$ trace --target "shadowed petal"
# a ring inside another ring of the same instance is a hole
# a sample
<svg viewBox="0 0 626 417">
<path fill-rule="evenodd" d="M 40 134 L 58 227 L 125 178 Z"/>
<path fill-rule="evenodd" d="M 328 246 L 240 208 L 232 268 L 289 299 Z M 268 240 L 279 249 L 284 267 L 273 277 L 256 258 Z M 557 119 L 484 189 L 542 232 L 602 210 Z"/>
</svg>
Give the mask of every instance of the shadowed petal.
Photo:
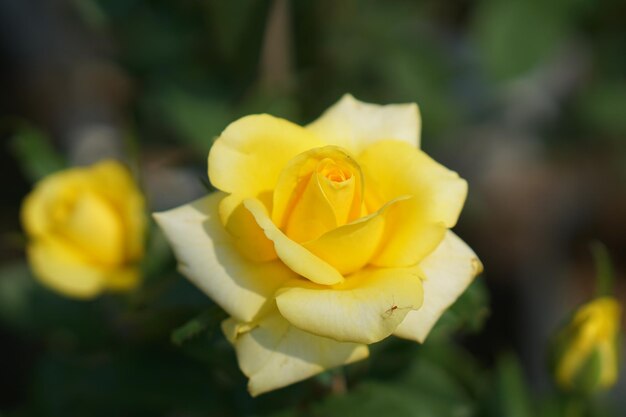
<svg viewBox="0 0 626 417">
<path fill-rule="evenodd" d="M 63 294 L 74 297 L 87 299 L 95 297 L 104 289 L 107 271 L 90 264 L 78 253 L 62 243 L 47 239 L 34 241 L 28 246 L 27 251 L 29 262 L 37 278 L 45 285 Z"/>
<path fill-rule="evenodd" d="M 293 326 L 278 314 L 274 313 L 258 322 L 254 328 L 239 325 L 231 319 L 224 321 L 223 329 L 235 347 L 240 368 L 249 379 L 248 390 L 254 396 L 306 379 L 327 369 L 365 359 L 369 353 L 367 346 L 353 343 L 344 343 L 307 333 Z"/>
<path fill-rule="evenodd" d="M 226 232 L 219 219 L 218 208 L 220 200 L 224 197 L 224 193 L 214 193 L 208 196 L 183 206 L 154 215 L 157 222 L 163 230 L 173 249 L 179 262 L 179 270 L 199 288 L 208 295 L 229 314 L 242 321 L 252 321 L 271 301 L 275 290 L 286 280 L 297 276 L 280 261 L 264 262 L 254 262 L 243 256 L 234 246 L 232 237 Z"/>
</svg>

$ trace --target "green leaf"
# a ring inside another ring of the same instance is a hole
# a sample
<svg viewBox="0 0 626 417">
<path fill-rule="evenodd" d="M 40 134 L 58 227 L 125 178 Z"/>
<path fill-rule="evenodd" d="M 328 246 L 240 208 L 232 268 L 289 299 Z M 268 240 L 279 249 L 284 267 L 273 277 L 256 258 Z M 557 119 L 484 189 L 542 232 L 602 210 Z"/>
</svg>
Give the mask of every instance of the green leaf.
<svg viewBox="0 0 626 417">
<path fill-rule="evenodd" d="M 50 174 L 65 168 L 67 166 L 64 160 L 56 151 L 45 134 L 36 128 L 29 126 L 22 126 L 14 135 L 10 144 L 10 148 L 13 154 L 19 163 L 23 172 L 30 180 L 34 182 Z"/>
<path fill-rule="evenodd" d="M 497 362 L 495 373 L 495 380 L 494 385 L 495 391 L 491 397 L 490 415 L 496 416 L 519 417 L 533 417 L 536 415 L 532 405 L 532 401 L 527 384 L 524 377 L 522 368 L 517 357 L 512 353 L 501 355 Z"/>
<path fill-rule="evenodd" d="M 20 327 L 24 326 L 27 322 L 31 312 L 30 307 L 33 292 L 37 285 L 33 280 L 26 263 L 22 262 L 13 264 L 3 265 L 0 271 L 0 320 L 7 323 Z"/>
<path fill-rule="evenodd" d="M 335 416 L 360 416 L 364 417 L 385 415 L 396 416 L 435 417 L 456 416 L 460 417 L 473 415 L 473 406 L 464 389 L 460 386 L 443 370 L 435 364 L 427 361 L 418 361 L 414 366 L 410 368 L 405 377 L 395 382 L 365 381 L 345 395 L 328 397 L 325 401 L 318 405 L 314 406 L 312 415 Z"/>
<path fill-rule="evenodd" d="M 429 342 L 423 345 L 419 355 L 433 363 L 437 364 L 460 385 L 474 398 L 478 398 L 489 393 L 488 384 L 488 373 L 483 369 L 475 358 L 466 350 L 448 340 L 442 340 L 438 343 Z"/>
<path fill-rule="evenodd" d="M 223 130 L 230 121 L 231 116 L 223 103 L 188 93 L 180 89 L 170 88 L 155 95 L 151 100 L 165 120 L 176 132 L 181 141 L 190 145 L 204 154 L 207 155 L 213 141 Z"/>
<path fill-rule="evenodd" d="M 143 276 L 148 280 L 149 280 L 159 277 L 167 268 L 169 266 L 174 264 L 174 259 L 168 242 L 160 228 L 156 225 L 155 221 L 151 221 L 147 240 L 146 255 L 143 259 L 141 264 Z"/>
<path fill-rule="evenodd" d="M 204 333 L 214 332 L 216 328 L 218 328 L 222 320 L 224 320 L 227 316 L 219 307 L 214 306 L 188 322 L 182 326 L 174 330 L 171 335 L 171 339 L 174 344 L 181 346 Z"/>
<path fill-rule="evenodd" d="M 254 0 L 240 0 L 236 2 L 212 1 L 207 1 L 203 3 L 207 10 L 207 16 L 216 35 L 214 40 L 219 49 L 220 53 L 229 61 L 236 60 L 241 53 L 241 47 L 246 41 L 250 41 L 245 36 L 249 32 L 254 19 L 259 17 L 259 2 Z"/>
<path fill-rule="evenodd" d="M 567 2 L 544 2 L 536 0 L 517 1 L 513 0 L 482 1 L 475 12 L 473 26 L 475 40 L 481 53 L 486 70 L 497 80 L 506 80 L 519 76 L 544 62 L 566 38 L 573 22 L 572 5 Z"/>
<path fill-rule="evenodd" d="M 593 241 L 590 245 L 596 268 L 596 296 L 599 297 L 611 295 L 614 278 L 613 268 L 610 256 L 607 248 L 601 241 Z"/>
<path fill-rule="evenodd" d="M 231 415 L 232 404 L 228 404 L 231 386 L 218 385 L 210 373 L 191 359 L 158 345 L 146 346 L 137 346 L 132 350 L 119 346 L 98 352 L 73 352 L 69 353 L 49 351 L 41 357 L 32 373 L 28 405 L 34 408 L 28 415 L 57 416 L 89 416 L 93 417 L 126 416 L 162 416 L 166 415 L 193 416 L 207 415 L 224 416 Z"/>
<path fill-rule="evenodd" d="M 0 321 L 13 328 L 35 337 L 48 339 L 66 345 L 86 345 L 93 346 L 101 344 L 110 337 L 110 329 L 106 322 L 105 318 L 118 310 L 112 297 L 101 297 L 97 299 L 88 301 L 71 299 L 56 293 L 42 285 L 34 278 L 25 262 L 20 262 L 0 268 Z"/>
<path fill-rule="evenodd" d="M 341 417 L 407 416 L 420 417 L 469 417 L 475 415 L 476 411 L 475 397 L 465 384 L 461 383 L 455 373 L 449 371 L 438 359 L 434 360 L 426 355 L 414 356 L 406 362 L 404 368 L 389 378 L 382 380 L 366 380 L 353 387 L 349 387 L 347 393 L 331 395 L 319 402 L 314 404 L 304 414 L 286 410 L 277 414 L 271 414 L 275 417 L 299 415 L 310 416 Z"/>
<path fill-rule="evenodd" d="M 82 20 L 84 22 L 91 28 L 95 30 L 101 30 L 105 28 L 109 22 L 107 21 L 107 17 L 97 1 L 93 0 L 73 0 L 72 5 Z"/>
<path fill-rule="evenodd" d="M 590 125 L 591 131 L 595 133 L 600 132 L 611 134 L 619 138 L 626 134 L 626 119 L 622 110 L 626 107 L 626 83 L 617 81 L 603 81 L 592 84 L 583 91 L 577 101 L 577 117 Z"/>
<path fill-rule="evenodd" d="M 480 331 L 489 315 L 489 301 L 488 292 L 483 279 L 476 279 L 461 296 L 442 316 L 436 324 L 428 338 L 427 341 L 446 338 L 459 331 L 478 332 Z"/>
</svg>

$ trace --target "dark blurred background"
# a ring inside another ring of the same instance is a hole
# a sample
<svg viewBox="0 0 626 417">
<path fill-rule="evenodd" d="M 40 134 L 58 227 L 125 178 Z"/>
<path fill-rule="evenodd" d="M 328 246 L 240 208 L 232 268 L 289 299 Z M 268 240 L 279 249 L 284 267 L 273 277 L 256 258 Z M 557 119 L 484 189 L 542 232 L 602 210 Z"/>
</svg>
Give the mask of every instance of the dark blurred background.
<svg viewBox="0 0 626 417">
<path fill-rule="evenodd" d="M 483 330 L 462 340 L 483 367 L 491 367 L 501 351 L 512 351 L 520 356 L 524 376 L 538 396 L 551 386 L 545 369 L 547 340 L 570 310 L 593 295 L 595 270 L 588 244 L 595 239 L 605 243 L 615 265 L 617 298 L 626 301 L 626 3 L 618 0 L 347 1 L 249 0 L 1 0 L 0 5 L 0 186 L 2 191 L 0 256 L 3 266 L 0 290 L 20 292 L 4 277 L 26 276 L 18 209 L 34 178 L 49 164 L 85 164 L 110 155 L 129 161 L 139 174 L 153 210 L 169 208 L 203 194 L 207 152 L 213 140 L 229 122 L 248 113 L 266 112 L 307 124 L 348 91 L 361 100 L 379 103 L 418 102 L 423 120 L 422 146 L 428 153 L 470 181 L 469 198 L 456 230 L 476 251 L 484 264 L 490 311 Z M 118 301 L 107 299 L 87 308 L 83 303 L 63 305 L 70 316 L 97 309 L 135 348 L 150 339 L 160 343 L 154 362 L 169 358 L 165 369 L 138 380 L 113 370 L 87 382 L 77 369 L 87 361 L 104 360 L 95 355 L 76 365 L 69 346 L 119 340 L 90 335 L 86 343 L 70 324 L 46 314 L 64 302 L 48 293 L 40 305 L 56 306 L 27 319 L 12 320 L 21 305 L 5 301 L 0 310 L 0 415 L 64 415 L 83 393 L 68 399 L 53 390 L 85 389 L 85 401 L 109 401 L 92 394 L 122 375 L 129 389 L 147 382 L 181 388 L 172 378 L 183 372 L 190 387 L 189 402 L 205 395 L 195 364 L 170 348 L 167 333 L 206 301 L 174 276 L 185 301 L 158 301 L 168 307 L 161 317 L 148 319 L 151 304 L 138 300 L 137 329 L 110 312 Z M 615 392 L 626 392 L 625 377 Z M 155 399 L 146 393 L 145 408 Z"/>
</svg>

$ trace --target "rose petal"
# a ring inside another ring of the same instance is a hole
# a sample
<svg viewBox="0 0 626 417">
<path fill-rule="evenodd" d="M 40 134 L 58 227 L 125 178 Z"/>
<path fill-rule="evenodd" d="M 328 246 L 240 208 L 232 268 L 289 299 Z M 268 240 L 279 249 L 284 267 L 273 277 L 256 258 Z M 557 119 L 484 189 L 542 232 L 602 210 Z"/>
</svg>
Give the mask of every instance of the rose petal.
<svg viewBox="0 0 626 417">
<path fill-rule="evenodd" d="M 316 283 L 326 285 L 333 285 L 341 282 L 345 279 L 336 269 L 310 252 L 301 245 L 288 238 L 283 232 L 279 230 L 270 218 L 266 208 L 259 200 L 253 199 L 246 199 L 244 202 L 245 207 L 251 212 L 259 226 L 263 229 L 267 238 L 273 241 L 276 253 L 281 260 L 292 270 L 296 273 Z"/>
<path fill-rule="evenodd" d="M 67 218 L 59 222 L 57 233 L 68 241 L 71 245 L 94 261 L 113 266 L 122 264 L 125 258 L 124 247 L 124 231 L 119 216 L 112 206 L 99 195 L 90 191 L 83 191 L 77 197 L 68 211 Z"/>
<path fill-rule="evenodd" d="M 208 159 L 208 167 L 209 179 L 216 188 L 234 195 L 227 207 L 234 208 L 245 198 L 257 197 L 260 193 L 273 189 L 282 170 L 290 159 L 302 152 L 312 148 L 325 145 L 315 135 L 302 127 L 285 120 L 267 115 L 250 115 L 242 118 L 230 124 L 212 146 Z M 227 216 L 222 218 L 224 224 L 230 212 L 224 207 L 222 215 Z"/>
<path fill-rule="evenodd" d="M 319 147 L 298 155 L 289 161 L 282 171 L 276 184 L 273 195 L 272 216 L 273 222 L 295 240 L 300 242 L 318 237 L 326 231 L 360 217 L 362 203 L 363 185 L 361 169 L 351 156 L 342 149 L 332 146 Z M 349 180 L 339 183 L 330 181 L 323 175 L 324 171 L 335 167 L 348 174 Z M 291 225 L 300 228 L 311 228 L 312 232 L 298 231 L 297 235 L 306 235 L 301 239 L 295 238 L 288 232 Z"/>
<path fill-rule="evenodd" d="M 311 334 L 296 328 L 278 314 L 273 314 L 260 321 L 256 327 L 241 334 L 237 334 L 241 329 L 233 331 L 233 323 L 226 323 L 225 327 L 231 341 L 234 344 L 240 368 L 249 379 L 248 390 L 254 396 L 303 380 L 330 368 L 354 362 L 366 358 L 369 353 L 367 346 L 353 343 L 343 343 Z"/>
<path fill-rule="evenodd" d="M 74 235 L 81 247 L 89 248 L 95 245 L 93 253 L 99 253 L 103 261 L 110 263 L 121 258 L 127 261 L 134 261 L 140 259 L 143 253 L 145 234 L 145 218 L 143 198 L 127 169 L 117 161 L 107 160 L 88 167 L 72 168 L 47 177 L 37 184 L 33 192 L 25 199 L 21 213 L 23 226 L 30 236 L 35 237 L 57 232 L 59 228 Z M 76 218 L 72 220 L 74 226 L 59 223 L 69 214 L 61 211 L 68 209 L 78 202 Z M 90 230 L 91 236 L 79 237 L 86 230 Z M 90 227 L 83 228 L 88 222 Z M 108 235 L 115 233 L 113 237 Z"/>
<path fill-rule="evenodd" d="M 92 298 L 99 294 L 105 286 L 105 279 L 107 272 L 90 264 L 79 254 L 67 246 L 57 241 L 45 239 L 39 239 L 27 246 L 27 253 L 30 265 L 36 277 L 45 285 L 65 295 L 77 298 Z"/>
<path fill-rule="evenodd" d="M 368 264 L 380 246 L 384 228 L 385 217 L 384 212 L 391 206 L 405 199 L 399 198 L 390 202 L 377 211 L 354 222 L 337 228 L 314 240 L 301 244 L 310 252 L 328 263 L 344 276 L 356 271 Z"/>
<path fill-rule="evenodd" d="M 221 224 L 218 213 L 218 204 L 225 194 L 221 193 L 214 193 L 208 196 L 169 211 L 154 214 L 155 218 L 170 242 L 179 262 L 179 270 L 226 311 L 239 320 L 251 322 L 272 300 L 272 296 L 277 288 L 287 279 L 294 278 L 295 274 L 278 261 L 261 263 L 251 261 L 242 255 L 234 246 L 233 241 Z"/>
<path fill-rule="evenodd" d="M 414 197 L 390 208 L 387 213 L 385 232 L 382 238 L 386 245 L 373 261 L 376 266 L 395 267 L 414 265 L 435 249 L 444 237 L 446 229 L 454 226 L 464 203 L 467 192 L 467 183 L 454 172 L 437 163 L 420 150 L 416 149 L 405 143 L 397 141 L 382 141 L 371 145 L 357 158 L 363 170 L 367 186 L 373 188 L 383 202 L 402 196 L 410 195 Z"/>
<path fill-rule="evenodd" d="M 59 213 L 53 210 L 60 204 L 67 205 L 74 200 L 79 192 L 87 187 L 87 179 L 82 168 L 76 168 L 56 173 L 45 178 L 41 181 L 37 183 L 33 191 L 25 198 L 21 212 L 21 218 L 24 229 L 32 237 L 42 236 L 54 229 L 54 219 L 60 217 Z"/>
<path fill-rule="evenodd" d="M 360 153 L 364 148 L 380 140 L 391 139 L 403 141 L 415 147 L 419 147 L 421 120 L 417 104 L 402 104 L 380 105 L 361 102 L 347 93 L 334 105 L 324 112 L 322 116 L 306 127 L 327 143 L 342 147 L 356 154 Z"/>
<path fill-rule="evenodd" d="M 260 228 L 253 216 L 245 207 L 243 204 L 239 204 L 232 212 L 227 221 L 225 226 L 233 240 L 234 244 L 240 252 L 252 261 L 265 262 L 276 259 L 277 255 L 274 249 L 273 242 L 266 237 L 262 228 Z"/>
<path fill-rule="evenodd" d="M 330 287 L 317 285 L 300 280 L 291 280 L 275 294 L 277 305 L 282 315 L 291 323 L 302 330 L 339 341 L 369 344 L 382 340 L 393 332 L 409 311 L 420 307 L 422 302 L 422 287 L 419 268 L 390 269 L 370 268 L 363 269 L 347 278 L 344 283 Z"/>
<path fill-rule="evenodd" d="M 301 242 L 311 240 L 317 238 L 328 231 L 337 228 L 336 210 L 326 196 L 320 182 L 320 178 L 316 175 L 312 175 L 301 193 L 297 202 L 289 214 L 284 230 L 287 236 L 297 242 Z M 352 201 L 348 201 L 347 203 L 348 207 Z"/>
<path fill-rule="evenodd" d="M 113 206 L 123 227 L 125 260 L 138 260 L 143 256 L 145 243 L 145 230 L 147 223 L 144 198 L 129 170 L 119 162 L 112 160 L 106 160 L 91 166 L 89 174 L 95 190 L 106 198 L 107 202 Z"/>
<path fill-rule="evenodd" d="M 470 284 L 475 276 L 482 272 L 482 266 L 475 253 L 457 236 L 453 232 L 449 231 L 444 239 L 437 249 L 423 260 L 420 265 L 425 277 L 423 284 L 424 300 L 422 307 L 416 311 L 410 311 L 395 331 L 394 335 L 422 343 L 436 322 L 446 309 L 451 306 Z"/>
</svg>

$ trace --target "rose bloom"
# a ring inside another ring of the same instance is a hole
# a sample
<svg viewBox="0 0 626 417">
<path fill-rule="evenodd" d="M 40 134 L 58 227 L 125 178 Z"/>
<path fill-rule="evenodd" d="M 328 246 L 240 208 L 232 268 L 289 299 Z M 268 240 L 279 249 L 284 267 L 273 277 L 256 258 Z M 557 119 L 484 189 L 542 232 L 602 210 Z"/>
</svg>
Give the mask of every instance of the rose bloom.
<svg viewBox="0 0 626 417">
<path fill-rule="evenodd" d="M 219 191 L 184 206 L 155 215 L 178 257 L 180 271 L 231 315 L 222 325 L 226 337 L 235 347 L 240 368 L 249 378 L 249 391 L 254 396 L 301 380 L 327 369 L 368 357 L 368 345 L 393 335 L 422 342 L 443 311 L 455 301 L 482 268 L 474 252 L 448 229 L 454 226 L 466 198 L 467 184 L 458 175 L 435 162 L 419 149 L 420 119 L 416 104 L 382 106 L 364 103 L 347 94 L 313 123 L 305 127 L 268 115 L 249 115 L 230 124 L 212 146 L 208 159 L 209 179 Z"/>
<path fill-rule="evenodd" d="M 23 227 L 28 237 L 27 256 L 35 276 L 42 284 L 66 296 L 85 299 L 94 297 L 105 291 L 127 291 L 136 287 L 140 279 L 138 263 L 142 259 L 144 248 L 144 235 L 146 220 L 143 197 L 126 167 L 115 161 L 104 161 L 89 167 L 72 168 L 52 174 L 39 181 L 23 203 L 21 213 Z"/>
<path fill-rule="evenodd" d="M 611 388 L 616 382 L 618 375 L 618 338 L 620 326 L 621 306 L 614 297 L 600 297 L 580 307 L 575 313 L 572 319 L 560 333 L 558 342 L 555 372 L 556 380 L 560 387 L 566 390 L 583 391 L 593 391 Z"/>
</svg>

